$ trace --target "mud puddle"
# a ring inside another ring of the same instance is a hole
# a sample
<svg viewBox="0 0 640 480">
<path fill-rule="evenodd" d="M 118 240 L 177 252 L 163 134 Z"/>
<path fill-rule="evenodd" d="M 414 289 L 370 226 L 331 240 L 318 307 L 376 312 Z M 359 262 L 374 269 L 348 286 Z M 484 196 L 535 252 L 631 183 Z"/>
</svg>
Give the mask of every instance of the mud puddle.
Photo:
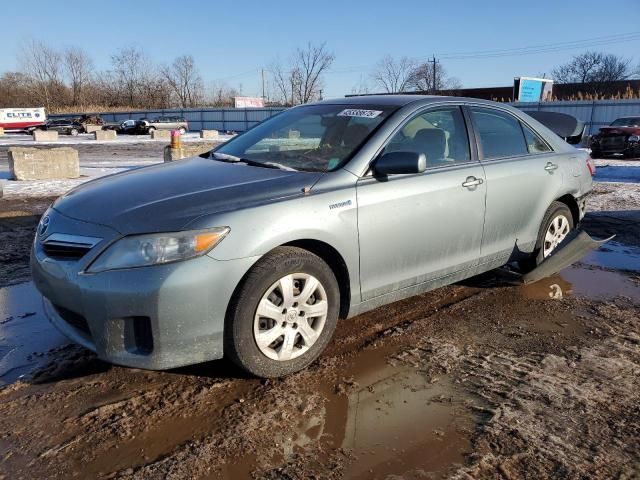
<svg viewBox="0 0 640 480">
<path fill-rule="evenodd" d="M 388 363 L 388 359 L 395 352 L 382 348 L 363 352 L 354 363 L 344 370 L 346 381 L 344 395 L 330 395 L 326 410 L 325 433 L 330 439 L 329 443 L 332 447 L 350 450 L 356 459 L 345 471 L 345 478 L 385 478 L 389 475 L 400 475 L 404 478 L 419 478 L 419 472 L 430 472 L 431 478 L 438 478 L 456 464 L 461 464 L 471 449 L 470 434 L 478 420 L 463 409 L 464 403 L 470 399 L 446 379 L 441 379 L 437 384 L 431 383 L 423 373 L 411 367 L 393 366 Z"/>
<path fill-rule="evenodd" d="M 69 341 L 59 333 L 47 320 L 42 309 L 41 297 L 31 282 L 0 288 L 0 386 L 14 382 L 22 376 L 27 374 L 35 368 L 48 362 L 48 353 L 67 345 Z"/>
<path fill-rule="evenodd" d="M 595 251 L 591 252 L 580 261 L 581 264 L 609 269 L 636 272 L 640 272 L 640 247 L 627 245 L 613 241 L 610 241 Z"/>
</svg>

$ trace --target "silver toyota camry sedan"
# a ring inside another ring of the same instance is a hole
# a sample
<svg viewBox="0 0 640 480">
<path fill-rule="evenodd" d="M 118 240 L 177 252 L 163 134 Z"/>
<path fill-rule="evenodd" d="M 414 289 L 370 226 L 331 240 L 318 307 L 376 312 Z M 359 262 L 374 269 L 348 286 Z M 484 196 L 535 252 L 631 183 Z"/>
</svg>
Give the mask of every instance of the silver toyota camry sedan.
<svg viewBox="0 0 640 480">
<path fill-rule="evenodd" d="M 417 96 L 363 96 L 309 104 L 287 110 L 200 157 L 138 169 L 84 183 L 56 201 L 41 219 L 32 251 L 33 278 L 44 299 L 46 313 L 58 329 L 108 362 L 149 369 L 164 369 L 227 357 L 256 376 L 272 377 L 288 374 L 308 366 L 327 347 L 338 320 L 513 262 L 530 269 L 546 259 L 584 216 L 585 196 L 592 187 L 593 166 L 586 152 L 575 149 L 535 120 L 507 105 L 473 99 Z"/>
</svg>

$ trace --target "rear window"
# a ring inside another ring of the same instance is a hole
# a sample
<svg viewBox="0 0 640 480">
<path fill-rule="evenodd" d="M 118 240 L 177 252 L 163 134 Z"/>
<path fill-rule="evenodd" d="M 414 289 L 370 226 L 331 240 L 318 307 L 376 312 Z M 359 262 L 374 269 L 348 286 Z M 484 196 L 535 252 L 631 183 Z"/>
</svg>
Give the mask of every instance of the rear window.
<svg viewBox="0 0 640 480">
<path fill-rule="evenodd" d="M 622 118 L 618 119 L 611 123 L 611 126 L 640 126 L 640 117 L 631 117 L 629 118 Z"/>
</svg>

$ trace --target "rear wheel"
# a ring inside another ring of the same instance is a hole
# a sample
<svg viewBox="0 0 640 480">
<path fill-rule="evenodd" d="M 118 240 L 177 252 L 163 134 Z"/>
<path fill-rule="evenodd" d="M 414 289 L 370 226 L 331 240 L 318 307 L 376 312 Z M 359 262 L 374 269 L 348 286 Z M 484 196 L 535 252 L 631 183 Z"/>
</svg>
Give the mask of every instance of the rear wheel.
<svg viewBox="0 0 640 480">
<path fill-rule="evenodd" d="M 180 134 L 183 135 L 186 133 L 186 129 L 184 127 L 180 127 L 179 130 Z"/>
<path fill-rule="evenodd" d="M 523 271 L 529 271 L 536 267 L 552 254 L 558 246 L 574 228 L 573 217 L 570 210 L 567 205 L 561 202 L 554 201 L 546 211 L 539 231 L 534 251 L 528 259 L 518 262 Z"/>
<path fill-rule="evenodd" d="M 73 127 L 70 131 L 70 135 L 75 136 L 77 136 L 79 133 L 78 129 L 74 128 Z"/>
<path fill-rule="evenodd" d="M 261 259 L 251 270 L 236 294 L 228 312 L 225 328 L 225 354 L 239 366 L 254 375 L 262 377 L 274 377 L 286 375 L 303 369 L 316 359 L 329 343 L 337 322 L 340 300 L 340 294 L 335 276 L 327 264 L 317 256 L 303 249 L 292 247 L 279 247 Z"/>
</svg>

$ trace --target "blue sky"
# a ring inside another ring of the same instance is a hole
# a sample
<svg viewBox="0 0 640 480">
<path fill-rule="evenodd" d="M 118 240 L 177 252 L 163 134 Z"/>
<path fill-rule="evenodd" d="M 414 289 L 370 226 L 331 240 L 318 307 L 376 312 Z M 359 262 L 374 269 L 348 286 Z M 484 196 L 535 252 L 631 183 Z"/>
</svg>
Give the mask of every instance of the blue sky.
<svg viewBox="0 0 640 480">
<path fill-rule="evenodd" d="M 336 57 L 332 70 L 325 76 L 325 97 L 342 96 L 363 80 L 368 81 L 372 67 L 385 54 L 423 58 L 435 55 L 444 57 L 463 52 L 482 52 L 576 41 L 640 31 L 640 0 L 520 1 L 376 1 L 262 1 L 222 2 L 200 1 L 183 2 L 156 0 L 152 2 L 124 1 L 107 1 L 94 8 L 91 2 L 72 3 L 30 0 L 27 8 L 23 2 L 13 2 L 2 6 L 2 47 L 0 51 L 0 72 L 17 68 L 20 43 L 31 37 L 44 41 L 54 48 L 79 44 L 88 52 L 99 69 L 108 69 L 110 55 L 119 48 L 134 44 L 144 49 L 156 63 L 168 63 L 176 56 L 186 53 L 194 55 L 205 81 L 220 80 L 235 88 L 242 84 L 243 94 L 251 95 L 260 93 L 260 67 L 266 67 L 279 57 L 285 60 L 293 50 L 309 41 L 324 42 Z M 465 87 L 511 85 L 514 76 L 548 74 L 553 67 L 586 49 L 582 48 L 524 55 L 512 54 L 490 58 L 474 56 L 441 60 L 449 74 L 458 77 Z M 634 58 L 634 64 L 640 63 L 640 39 L 590 48 Z"/>
</svg>

